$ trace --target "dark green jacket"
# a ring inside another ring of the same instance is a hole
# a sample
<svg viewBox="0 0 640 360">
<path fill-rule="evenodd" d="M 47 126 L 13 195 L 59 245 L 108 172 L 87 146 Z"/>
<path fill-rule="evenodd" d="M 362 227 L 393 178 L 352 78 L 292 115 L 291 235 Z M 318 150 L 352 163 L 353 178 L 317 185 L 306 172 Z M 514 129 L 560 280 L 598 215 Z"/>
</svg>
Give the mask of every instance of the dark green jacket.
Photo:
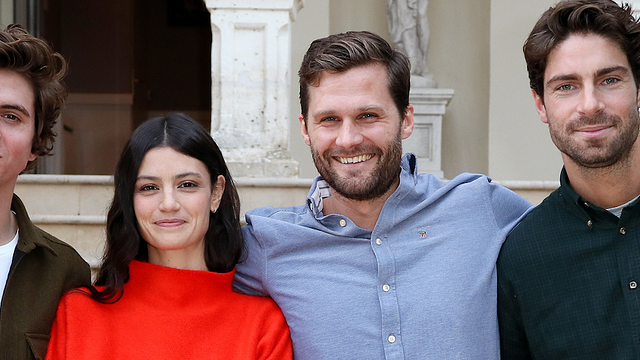
<svg viewBox="0 0 640 360">
<path fill-rule="evenodd" d="M 15 212 L 19 228 L 19 240 L 15 251 L 11 268 L 0 307 L 0 360 L 44 359 L 51 329 L 60 297 L 69 289 L 90 284 L 90 267 L 72 247 L 33 225 L 20 199 L 14 194 L 11 208 Z"/>
</svg>

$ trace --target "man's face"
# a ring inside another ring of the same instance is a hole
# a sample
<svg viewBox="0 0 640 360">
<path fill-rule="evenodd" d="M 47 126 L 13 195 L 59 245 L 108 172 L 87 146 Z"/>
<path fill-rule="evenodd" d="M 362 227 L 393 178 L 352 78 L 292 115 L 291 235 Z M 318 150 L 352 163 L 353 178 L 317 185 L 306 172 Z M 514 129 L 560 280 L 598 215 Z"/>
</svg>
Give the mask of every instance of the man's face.
<svg viewBox="0 0 640 360">
<path fill-rule="evenodd" d="M 592 34 L 584 35 L 575 34 L 559 44 L 549 55 L 544 77 L 544 101 L 534 92 L 536 107 L 542 121 L 548 124 L 553 142 L 563 154 L 565 162 L 570 161 L 581 167 L 596 168 L 609 166 L 627 158 L 638 136 L 640 121 L 638 114 L 638 107 L 640 101 L 630 65 L 625 54 L 615 42 L 601 36 Z"/>
<path fill-rule="evenodd" d="M 13 182 L 24 169 L 29 161 L 35 160 L 36 155 L 31 153 L 32 143 L 35 131 L 35 123 L 34 94 L 30 83 L 15 71 L 0 69 L 0 186 Z"/>
<path fill-rule="evenodd" d="M 311 148 L 313 159 L 319 173 L 337 193 L 349 199 L 360 201 L 374 199 L 383 195 L 399 181 L 400 162 L 402 154 L 401 141 L 409 136 L 413 129 L 413 108 L 409 105 L 402 120 L 388 90 L 386 69 L 381 64 L 356 67 L 343 73 L 324 72 L 321 76 L 318 86 L 309 86 L 309 107 L 307 121 L 300 114 L 301 129 L 304 140 Z"/>
</svg>

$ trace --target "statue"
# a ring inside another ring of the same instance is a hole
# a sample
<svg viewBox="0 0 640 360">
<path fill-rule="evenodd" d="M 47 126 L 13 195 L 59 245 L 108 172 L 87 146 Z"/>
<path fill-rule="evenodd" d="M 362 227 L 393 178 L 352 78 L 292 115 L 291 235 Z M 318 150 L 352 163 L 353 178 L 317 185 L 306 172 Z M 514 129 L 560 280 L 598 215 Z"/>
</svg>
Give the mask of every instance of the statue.
<svg viewBox="0 0 640 360">
<path fill-rule="evenodd" d="M 428 0 L 388 0 L 388 26 L 392 41 L 397 49 L 406 54 L 409 58 L 411 63 L 412 87 L 436 87 L 436 82 L 433 76 L 429 71 L 427 67 L 427 58 L 429 38 L 430 34 L 428 25 L 427 12 Z"/>
</svg>

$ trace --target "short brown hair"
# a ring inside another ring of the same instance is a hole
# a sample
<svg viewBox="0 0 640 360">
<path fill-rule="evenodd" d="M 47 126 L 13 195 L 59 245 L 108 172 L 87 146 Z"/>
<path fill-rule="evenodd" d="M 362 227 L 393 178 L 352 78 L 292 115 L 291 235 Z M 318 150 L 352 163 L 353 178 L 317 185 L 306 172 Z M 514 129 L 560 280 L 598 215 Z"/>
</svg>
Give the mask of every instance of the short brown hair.
<svg viewBox="0 0 640 360">
<path fill-rule="evenodd" d="M 383 39 L 379 35 L 366 31 L 352 31 L 344 33 L 337 34 L 316 40 L 312 42 L 303 59 L 299 72 L 301 113 L 306 120 L 308 113 L 309 97 L 308 86 L 317 86 L 321 75 L 325 71 L 341 73 L 356 67 L 374 64 L 381 64 L 386 67 L 388 87 L 401 118 L 404 118 L 405 112 L 409 104 L 410 76 L 410 64 L 408 58 L 400 52 L 394 49 Z"/>
<path fill-rule="evenodd" d="M 10 70 L 19 74 L 29 81 L 34 91 L 35 125 L 35 134 L 33 139 L 31 153 L 39 155 L 46 155 L 52 150 L 55 134 L 53 128 L 66 101 L 67 93 L 62 81 L 67 71 L 67 64 L 62 55 L 53 51 L 50 45 L 43 40 L 32 36 L 21 25 L 13 24 L 0 31 L 0 69 Z"/>
<path fill-rule="evenodd" d="M 593 34 L 602 36 L 616 43 L 626 55 L 631 67 L 636 85 L 640 84 L 640 23 L 633 17 L 631 8 L 627 3 L 622 6 L 611 0 L 564 0 L 544 12 L 536 24 L 525 42 L 523 49 L 530 81 L 530 86 L 542 99 L 544 91 L 544 74 L 550 52 L 570 36 L 574 34 Z"/>
</svg>

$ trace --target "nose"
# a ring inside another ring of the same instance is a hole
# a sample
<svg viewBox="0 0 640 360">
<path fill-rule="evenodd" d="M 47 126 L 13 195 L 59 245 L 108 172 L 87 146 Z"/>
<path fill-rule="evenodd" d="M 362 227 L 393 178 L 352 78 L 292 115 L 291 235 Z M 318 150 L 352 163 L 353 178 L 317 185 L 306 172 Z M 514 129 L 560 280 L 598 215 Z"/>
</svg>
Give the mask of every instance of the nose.
<svg viewBox="0 0 640 360">
<path fill-rule="evenodd" d="M 160 204 L 159 209 L 164 212 L 174 212 L 180 209 L 180 205 L 172 189 L 162 191 L 162 200 Z"/>
<path fill-rule="evenodd" d="M 347 149 L 351 148 L 358 145 L 363 142 L 363 136 L 360 128 L 354 121 L 348 120 L 343 120 L 338 133 L 336 140 L 336 145 L 342 148 Z"/>
<path fill-rule="evenodd" d="M 605 106 L 604 102 L 601 100 L 599 90 L 594 86 L 585 86 L 582 92 L 582 98 L 578 108 L 578 112 L 584 115 L 591 116 L 604 110 Z"/>
</svg>

